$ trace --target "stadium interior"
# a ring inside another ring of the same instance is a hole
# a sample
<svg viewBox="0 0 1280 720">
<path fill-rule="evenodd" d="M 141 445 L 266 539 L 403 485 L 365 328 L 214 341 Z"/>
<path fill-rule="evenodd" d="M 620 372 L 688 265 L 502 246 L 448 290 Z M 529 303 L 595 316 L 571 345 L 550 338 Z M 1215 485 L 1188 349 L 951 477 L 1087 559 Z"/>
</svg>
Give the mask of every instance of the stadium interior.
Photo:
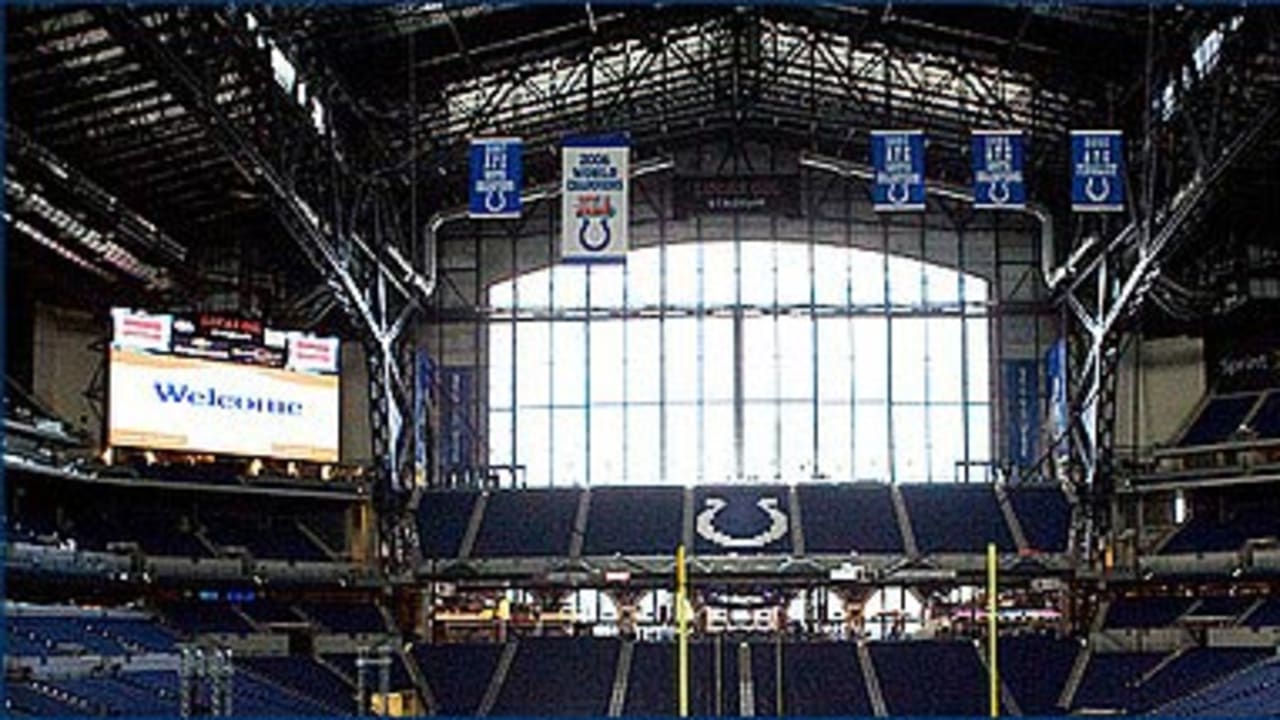
<svg viewBox="0 0 1280 720">
<path fill-rule="evenodd" d="M 523 715 L 527 716 L 1280 715 L 1280 334 L 1280 216 L 1280 9 L 1264 5 L 536 5 L 448 3 L 394 5 L 5 5 L 4 712 L 7 716 Z"/>
</svg>

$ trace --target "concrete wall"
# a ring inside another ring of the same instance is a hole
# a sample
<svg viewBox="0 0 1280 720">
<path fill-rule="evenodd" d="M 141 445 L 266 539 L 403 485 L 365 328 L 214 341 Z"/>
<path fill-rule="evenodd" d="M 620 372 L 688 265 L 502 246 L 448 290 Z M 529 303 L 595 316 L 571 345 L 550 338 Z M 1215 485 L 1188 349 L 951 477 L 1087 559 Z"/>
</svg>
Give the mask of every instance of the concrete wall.
<svg viewBox="0 0 1280 720">
<path fill-rule="evenodd" d="M 35 310 L 32 356 L 34 396 L 43 404 L 74 427 L 87 433 L 96 446 L 102 438 L 104 419 L 97 413 L 105 411 L 105 407 L 97 407 L 85 396 L 100 369 L 105 374 L 105 344 L 110 332 L 109 320 L 104 316 L 100 318 L 86 312 L 37 304 Z"/>
<path fill-rule="evenodd" d="M 1201 338 L 1174 337 L 1135 340 L 1122 358 L 1117 383 L 1117 444 L 1146 446 L 1171 443 L 1187 424 L 1206 390 L 1206 376 L 1204 364 L 1204 344 Z"/>
<path fill-rule="evenodd" d="M 340 425 L 340 457 L 343 464 L 366 464 L 372 461 L 371 430 L 369 407 L 369 393 L 368 370 L 364 348 L 359 342 L 342 342 L 341 357 L 341 377 L 340 388 L 341 402 Z"/>
</svg>

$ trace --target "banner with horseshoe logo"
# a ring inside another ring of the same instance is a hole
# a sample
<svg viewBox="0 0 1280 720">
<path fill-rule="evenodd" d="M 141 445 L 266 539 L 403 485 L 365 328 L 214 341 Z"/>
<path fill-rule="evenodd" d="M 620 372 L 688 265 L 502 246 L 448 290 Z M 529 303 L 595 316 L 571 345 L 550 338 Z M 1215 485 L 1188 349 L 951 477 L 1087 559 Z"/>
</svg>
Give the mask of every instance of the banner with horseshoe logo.
<svg viewBox="0 0 1280 720">
<path fill-rule="evenodd" d="M 874 183 L 872 189 L 872 199 L 875 211 L 919 211 L 925 209 L 925 136 L 922 130 L 893 131 L 877 130 L 871 132 L 871 160 L 874 172 Z"/>
<path fill-rule="evenodd" d="M 469 216 L 474 219 L 519 218 L 522 210 L 521 197 L 523 174 L 522 163 L 523 145 L 520 138 L 495 138 L 475 138 L 471 141 L 469 159 Z"/>
<path fill-rule="evenodd" d="M 1122 212 L 1125 207 L 1125 165 L 1123 132 L 1118 130 L 1073 130 L 1071 134 L 1072 182 L 1072 209 L 1076 212 Z"/>
<path fill-rule="evenodd" d="M 629 190 L 629 140 L 625 134 L 599 136 L 573 136 L 565 138 L 562 147 L 562 260 L 566 262 L 624 262 L 628 246 Z"/>
<path fill-rule="evenodd" d="M 1026 187 L 1023 174 L 1024 154 L 1023 132 L 1019 130 L 973 130 L 971 146 L 974 181 L 974 209 L 1023 209 L 1026 204 Z"/>
</svg>

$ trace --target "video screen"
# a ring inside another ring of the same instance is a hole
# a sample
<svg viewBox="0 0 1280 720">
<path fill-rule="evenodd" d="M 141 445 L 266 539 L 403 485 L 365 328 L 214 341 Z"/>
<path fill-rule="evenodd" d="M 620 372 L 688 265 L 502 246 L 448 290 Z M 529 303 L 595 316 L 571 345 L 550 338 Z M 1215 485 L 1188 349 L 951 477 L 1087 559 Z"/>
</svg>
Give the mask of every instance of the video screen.
<svg viewBox="0 0 1280 720">
<path fill-rule="evenodd" d="M 339 340 L 264 327 L 260 322 L 224 316 L 153 314 L 115 307 L 109 361 L 108 444 L 115 447 L 245 456 L 334 463 L 339 460 Z"/>
</svg>

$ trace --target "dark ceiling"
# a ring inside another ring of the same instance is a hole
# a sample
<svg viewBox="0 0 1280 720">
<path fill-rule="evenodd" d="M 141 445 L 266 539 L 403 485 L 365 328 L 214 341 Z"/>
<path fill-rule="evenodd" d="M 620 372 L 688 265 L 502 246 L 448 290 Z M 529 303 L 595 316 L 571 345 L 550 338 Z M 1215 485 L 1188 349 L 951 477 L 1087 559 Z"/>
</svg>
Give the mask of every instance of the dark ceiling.
<svg viewBox="0 0 1280 720">
<path fill-rule="evenodd" d="M 861 161 L 871 127 L 924 127 L 931 136 L 930 174 L 961 179 L 970 127 L 1025 127 L 1037 159 L 1032 179 L 1065 173 L 1065 134 L 1072 127 L 1112 124 L 1140 136 L 1146 114 L 1148 41 L 1154 69 L 1168 75 L 1209 30 L 1231 16 L 1231 9 L 992 5 L 977 7 L 938 6 L 641 7 L 606 5 L 172 7 L 6 7 L 9 253 L 33 253 L 46 237 L 40 272 L 117 297 L 187 302 L 256 287 L 263 299 L 250 310 L 276 316 L 298 313 L 320 274 L 300 251 L 278 196 L 301 197 L 316 226 L 358 231 L 361 197 L 383 194 L 412 209 L 414 222 L 461 200 L 463 152 L 470 135 L 495 131 L 527 138 L 533 180 L 551 180 L 557 139 L 569 130 L 628 129 L 640 156 L 727 130 L 765 135 L 806 148 Z M 272 76 L 273 45 L 296 71 L 291 95 Z M 76 222 L 70 226 L 44 206 L 56 206 Z M 1275 24 L 1271 11 L 1254 11 L 1264 24 Z M 323 123 L 315 122 L 314 101 L 324 105 Z"/>
</svg>

